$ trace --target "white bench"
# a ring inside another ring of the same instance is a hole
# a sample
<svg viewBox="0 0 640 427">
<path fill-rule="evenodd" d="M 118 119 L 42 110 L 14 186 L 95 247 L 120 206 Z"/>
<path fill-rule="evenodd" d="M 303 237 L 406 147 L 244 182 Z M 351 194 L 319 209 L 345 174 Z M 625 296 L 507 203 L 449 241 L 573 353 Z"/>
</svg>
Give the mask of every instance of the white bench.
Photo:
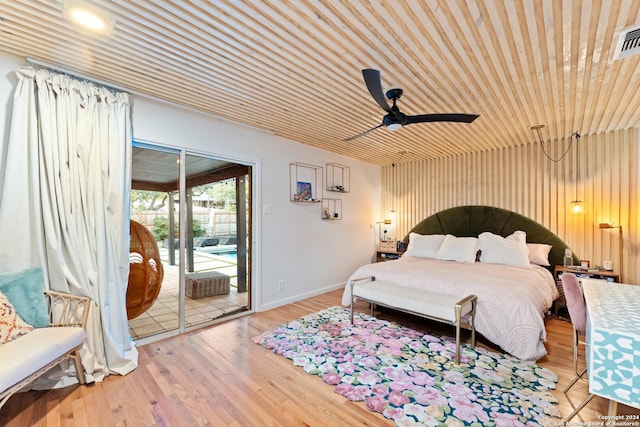
<svg viewBox="0 0 640 427">
<path fill-rule="evenodd" d="M 85 328 L 87 323 L 91 299 L 87 297 L 77 296 L 50 290 L 43 291 L 49 303 L 50 326 L 36 329 L 11 341 L 0 346 L 0 408 L 6 403 L 11 396 L 64 360 L 69 359 L 74 361 L 79 384 L 85 384 L 84 370 L 80 358 L 80 351 L 85 339 Z"/>
<path fill-rule="evenodd" d="M 477 298 L 474 294 L 461 299 L 457 296 L 435 293 L 420 289 L 401 286 L 385 281 L 377 280 L 372 276 L 350 280 L 351 298 L 351 323 L 353 323 L 354 302 L 356 298 L 371 303 L 371 315 L 373 315 L 375 304 L 440 322 L 456 326 L 456 347 L 455 364 L 459 365 L 460 353 L 460 329 L 464 317 L 469 315 L 470 321 L 466 322 L 466 326 L 471 332 L 471 344 L 475 349 L 475 317 Z"/>
</svg>

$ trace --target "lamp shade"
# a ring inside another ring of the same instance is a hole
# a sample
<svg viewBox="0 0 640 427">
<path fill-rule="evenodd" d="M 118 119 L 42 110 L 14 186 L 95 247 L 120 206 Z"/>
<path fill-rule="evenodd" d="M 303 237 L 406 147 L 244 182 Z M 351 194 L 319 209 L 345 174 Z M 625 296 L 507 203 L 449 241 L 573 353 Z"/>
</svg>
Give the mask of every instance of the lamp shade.
<svg viewBox="0 0 640 427">
<path fill-rule="evenodd" d="M 579 200 L 575 200 L 571 202 L 570 201 L 571 208 L 571 212 L 575 215 L 581 214 L 585 212 L 584 211 L 583 202 Z"/>
</svg>

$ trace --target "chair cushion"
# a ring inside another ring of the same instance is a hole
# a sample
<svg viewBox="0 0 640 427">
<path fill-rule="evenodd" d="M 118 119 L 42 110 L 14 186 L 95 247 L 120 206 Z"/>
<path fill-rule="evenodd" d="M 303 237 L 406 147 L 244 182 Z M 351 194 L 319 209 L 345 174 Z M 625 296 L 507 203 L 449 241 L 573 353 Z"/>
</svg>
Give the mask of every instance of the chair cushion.
<svg viewBox="0 0 640 427">
<path fill-rule="evenodd" d="M 83 343 L 85 336 L 85 330 L 80 327 L 49 327 L 45 328 L 38 328 L 26 335 L 0 346 L 0 392 L 5 390 L 26 378 L 39 369 Z"/>
</svg>

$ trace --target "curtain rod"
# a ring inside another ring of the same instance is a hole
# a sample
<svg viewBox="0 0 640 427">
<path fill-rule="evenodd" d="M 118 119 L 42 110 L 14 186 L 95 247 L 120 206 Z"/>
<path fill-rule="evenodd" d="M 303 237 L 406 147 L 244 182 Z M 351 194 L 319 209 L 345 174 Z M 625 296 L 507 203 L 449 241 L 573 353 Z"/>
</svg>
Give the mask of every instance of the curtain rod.
<svg viewBox="0 0 640 427">
<path fill-rule="evenodd" d="M 134 92 L 125 88 L 113 85 L 106 82 L 85 76 L 61 67 L 50 64 L 37 60 L 33 58 L 27 57 L 26 60 L 30 64 L 39 66 L 48 70 L 58 72 L 74 78 L 96 84 L 105 87 L 110 90 L 127 92 L 132 93 Z"/>
<path fill-rule="evenodd" d="M 100 85 L 113 90 L 126 92 L 130 94 L 150 99 L 170 106 L 177 107 L 196 113 L 209 116 L 219 121 L 241 127 L 243 127 L 271 135 L 276 135 L 275 130 L 265 129 L 235 121 L 204 111 L 198 110 L 192 107 L 182 105 L 150 95 L 115 85 L 71 71 L 62 67 L 44 62 L 30 57 L 26 57 L 26 61 L 31 64 L 83 80 Z"/>
</svg>

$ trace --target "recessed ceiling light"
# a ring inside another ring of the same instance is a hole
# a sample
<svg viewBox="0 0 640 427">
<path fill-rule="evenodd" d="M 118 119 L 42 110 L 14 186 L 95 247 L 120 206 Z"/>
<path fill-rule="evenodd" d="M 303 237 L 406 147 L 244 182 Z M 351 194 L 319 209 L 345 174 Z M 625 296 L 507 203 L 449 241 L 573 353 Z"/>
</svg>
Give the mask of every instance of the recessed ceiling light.
<svg viewBox="0 0 640 427">
<path fill-rule="evenodd" d="M 73 24 L 91 32 L 104 35 L 109 35 L 114 27 L 115 19 L 110 16 L 106 12 L 83 0 L 63 0 L 63 14 L 64 18 L 73 23 Z"/>
<path fill-rule="evenodd" d="M 104 30 L 106 24 L 104 20 L 100 17 L 96 15 L 89 11 L 80 9 L 72 9 L 69 13 L 71 18 L 77 23 L 89 29 L 99 31 Z"/>
</svg>

